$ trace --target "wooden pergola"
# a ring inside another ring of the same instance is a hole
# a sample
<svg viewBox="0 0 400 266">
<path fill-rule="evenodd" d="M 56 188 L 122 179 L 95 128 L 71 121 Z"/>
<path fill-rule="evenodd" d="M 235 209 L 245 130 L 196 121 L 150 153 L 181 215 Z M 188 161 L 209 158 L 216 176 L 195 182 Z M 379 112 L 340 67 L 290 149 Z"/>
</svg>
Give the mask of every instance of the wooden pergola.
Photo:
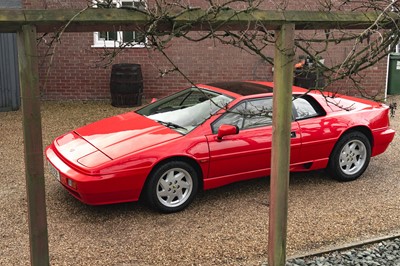
<svg viewBox="0 0 400 266">
<path fill-rule="evenodd" d="M 269 238 L 268 257 L 269 265 L 284 265 L 286 258 L 286 232 L 288 200 L 290 140 L 292 88 L 293 78 L 294 34 L 296 30 L 323 29 L 366 29 L 380 19 L 380 14 L 375 12 L 323 12 L 301 11 L 269 11 L 257 10 L 236 14 L 234 10 L 221 10 L 216 14 L 208 14 L 203 10 L 199 9 L 185 12 L 172 19 L 157 22 L 158 31 L 169 31 L 174 27 L 186 25 L 193 31 L 222 30 L 244 30 L 257 23 L 263 25 L 265 29 L 275 30 L 274 82 L 273 115 L 273 133 L 269 220 Z M 70 32 L 80 32 L 117 30 L 134 30 L 147 25 L 151 19 L 147 14 L 135 10 L 109 9 L 67 10 L 8 10 L 0 9 L 0 32 L 18 32 L 19 69 L 23 118 L 24 142 L 29 223 L 31 265 L 49 265 L 48 237 L 46 215 L 44 172 L 41 119 L 37 43 L 36 45 L 37 32 L 55 32 L 69 24 L 63 31 Z M 199 21 L 206 13 L 209 20 L 204 19 Z"/>
</svg>

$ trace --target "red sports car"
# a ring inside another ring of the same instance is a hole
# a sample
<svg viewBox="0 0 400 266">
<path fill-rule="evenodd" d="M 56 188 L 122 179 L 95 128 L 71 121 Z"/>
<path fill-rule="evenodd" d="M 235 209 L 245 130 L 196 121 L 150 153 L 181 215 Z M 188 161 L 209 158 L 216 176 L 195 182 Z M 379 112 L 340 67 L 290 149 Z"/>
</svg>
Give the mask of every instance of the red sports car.
<svg viewBox="0 0 400 266">
<path fill-rule="evenodd" d="M 207 190 L 235 182 L 269 175 L 271 166 L 272 108 L 273 84 L 268 82 L 221 82 L 189 88 L 150 104 L 138 110 L 108 118 L 79 128 L 57 138 L 45 151 L 51 171 L 62 185 L 75 197 L 84 203 L 93 205 L 135 201 L 142 197 L 154 208 L 163 212 L 174 212 L 184 209 L 193 199 L 199 189 Z M 384 104 L 346 96 L 324 94 L 293 87 L 290 169 L 294 172 L 307 171 L 326 168 L 333 178 L 343 181 L 353 180 L 362 175 L 369 163 L 371 157 L 384 152 L 393 139 L 395 132 L 389 128 L 389 108 Z"/>
</svg>

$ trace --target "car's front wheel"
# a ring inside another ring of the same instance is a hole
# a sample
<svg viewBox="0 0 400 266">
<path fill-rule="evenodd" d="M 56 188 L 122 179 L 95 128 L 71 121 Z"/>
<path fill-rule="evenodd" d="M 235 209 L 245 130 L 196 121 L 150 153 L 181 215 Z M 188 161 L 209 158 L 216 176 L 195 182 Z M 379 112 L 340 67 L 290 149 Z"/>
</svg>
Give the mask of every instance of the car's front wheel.
<svg viewBox="0 0 400 266">
<path fill-rule="evenodd" d="M 371 154 L 371 147 L 370 143 L 368 139 L 364 134 L 360 132 L 355 131 L 346 134 L 338 141 L 333 150 L 329 161 L 328 170 L 331 175 L 336 179 L 340 181 L 351 181 L 356 179 L 363 174 L 367 167 L 369 163 Z"/>
<path fill-rule="evenodd" d="M 150 174 L 145 193 L 147 201 L 151 207 L 165 213 L 170 213 L 180 211 L 190 204 L 197 192 L 198 186 L 198 175 L 191 165 L 182 161 L 172 161 L 159 166 Z"/>
</svg>

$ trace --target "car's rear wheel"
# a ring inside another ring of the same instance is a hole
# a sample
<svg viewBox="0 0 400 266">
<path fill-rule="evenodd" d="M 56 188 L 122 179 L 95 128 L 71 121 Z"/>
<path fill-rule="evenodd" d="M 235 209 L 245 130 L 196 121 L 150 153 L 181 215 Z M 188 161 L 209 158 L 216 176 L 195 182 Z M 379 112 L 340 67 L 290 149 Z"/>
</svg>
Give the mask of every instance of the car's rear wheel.
<svg viewBox="0 0 400 266">
<path fill-rule="evenodd" d="M 371 152 L 371 146 L 370 142 L 366 136 L 362 133 L 357 131 L 353 131 L 342 136 L 337 143 L 334 148 L 331 155 L 328 166 L 328 170 L 332 177 L 340 181 L 351 181 L 356 179 L 362 175 L 368 166 L 370 160 Z"/>
<path fill-rule="evenodd" d="M 170 213 L 180 211 L 189 205 L 192 201 L 197 192 L 198 186 L 198 175 L 191 165 L 182 161 L 172 161 L 159 166 L 150 174 L 145 193 L 146 195 L 147 201 L 152 208 L 165 213 Z"/>
</svg>

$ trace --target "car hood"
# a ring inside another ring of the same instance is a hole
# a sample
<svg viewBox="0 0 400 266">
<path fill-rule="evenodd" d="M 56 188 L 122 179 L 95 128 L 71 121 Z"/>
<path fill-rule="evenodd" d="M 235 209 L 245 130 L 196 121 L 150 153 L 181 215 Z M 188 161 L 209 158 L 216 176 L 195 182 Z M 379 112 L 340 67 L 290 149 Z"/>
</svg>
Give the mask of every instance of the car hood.
<svg viewBox="0 0 400 266">
<path fill-rule="evenodd" d="M 132 112 L 101 120 L 77 129 L 73 132 L 112 159 L 115 159 L 130 153 L 145 149 L 182 136 L 183 135 L 150 119 Z"/>
</svg>

